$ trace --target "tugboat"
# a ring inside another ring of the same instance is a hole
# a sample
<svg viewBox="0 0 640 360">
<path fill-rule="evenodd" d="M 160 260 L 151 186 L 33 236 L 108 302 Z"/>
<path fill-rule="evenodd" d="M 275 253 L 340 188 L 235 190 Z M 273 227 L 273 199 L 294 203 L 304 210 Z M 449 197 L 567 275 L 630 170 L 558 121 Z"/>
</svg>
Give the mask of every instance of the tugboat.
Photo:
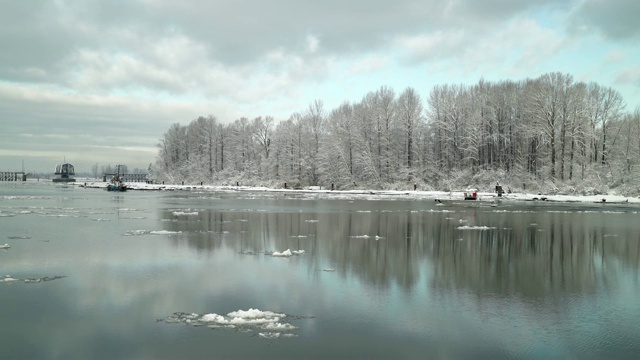
<svg viewBox="0 0 640 360">
<path fill-rule="evenodd" d="M 74 167 L 72 164 L 66 163 L 61 164 L 57 164 L 55 170 L 55 174 L 58 177 L 52 178 L 53 182 L 75 182 L 75 179 L 70 176 L 75 176 Z"/>
<path fill-rule="evenodd" d="M 127 190 L 127 188 L 124 182 L 124 178 L 120 171 L 121 165 L 116 165 L 117 171 L 110 181 L 110 182 L 107 186 L 107 191 L 118 191 L 123 192 Z"/>
</svg>

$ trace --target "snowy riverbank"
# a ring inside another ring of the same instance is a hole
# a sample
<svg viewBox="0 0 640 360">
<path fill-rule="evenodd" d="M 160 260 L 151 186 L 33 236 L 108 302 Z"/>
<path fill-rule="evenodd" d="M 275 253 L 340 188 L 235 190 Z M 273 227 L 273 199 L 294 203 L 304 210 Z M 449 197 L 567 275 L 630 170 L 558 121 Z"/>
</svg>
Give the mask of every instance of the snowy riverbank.
<svg viewBox="0 0 640 360">
<path fill-rule="evenodd" d="M 377 197 L 424 199 L 447 201 L 464 201 L 464 190 L 448 192 L 439 191 L 401 190 L 333 190 L 320 187 L 310 187 L 303 189 L 280 189 L 261 187 L 237 186 L 191 185 L 175 185 L 153 184 L 131 182 L 126 184 L 128 189 L 135 191 L 222 191 L 235 192 L 239 191 L 254 192 L 268 192 L 288 194 L 324 194 L 339 197 L 347 196 L 361 198 L 368 198 Z M 501 198 L 492 192 L 478 192 L 478 201 L 514 200 L 521 201 L 575 202 L 584 203 L 640 204 L 640 198 L 609 194 L 603 195 L 559 195 L 518 193 L 504 194 Z M 74 184 L 88 189 L 106 189 L 107 182 L 78 182 Z"/>
</svg>

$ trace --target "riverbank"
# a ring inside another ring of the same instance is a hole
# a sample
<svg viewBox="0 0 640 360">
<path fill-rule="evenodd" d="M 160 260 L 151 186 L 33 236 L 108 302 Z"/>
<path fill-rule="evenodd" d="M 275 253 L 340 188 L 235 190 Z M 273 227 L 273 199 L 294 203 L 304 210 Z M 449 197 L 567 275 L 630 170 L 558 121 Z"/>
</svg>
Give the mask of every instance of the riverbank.
<svg viewBox="0 0 640 360">
<path fill-rule="evenodd" d="M 254 192 L 270 192 L 288 194 L 306 194 L 327 195 L 339 197 L 348 196 L 362 198 L 377 198 L 381 197 L 390 198 L 402 198 L 425 199 L 443 202 L 454 201 L 464 201 L 464 190 L 447 192 L 440 191 L 400 190 L 333 190 L 320 187 L 309 187 L 302 189 L 281 189 L 262 187 L 236 186 L 190 185 L 173 185 L 138 183 L 126 183 L 127 188 L 132 191 L 222 191 L 235 192 L 239 191 Z M 515 193 L 503 194 L 502 198 L 491 192 L 478 192 L 478 202 L 493 202 L 503 200 L 560 202 L 567 203 L 592 203 L 615 204 L 640 204 L 640 197 L 628 197 L 614 194 L 598 195 L 567 195 L 545 194 Z M 106 189 L 107 183 L 103 182 L 76 182 L 74 185 L 89 189 Z"/>
</svg>

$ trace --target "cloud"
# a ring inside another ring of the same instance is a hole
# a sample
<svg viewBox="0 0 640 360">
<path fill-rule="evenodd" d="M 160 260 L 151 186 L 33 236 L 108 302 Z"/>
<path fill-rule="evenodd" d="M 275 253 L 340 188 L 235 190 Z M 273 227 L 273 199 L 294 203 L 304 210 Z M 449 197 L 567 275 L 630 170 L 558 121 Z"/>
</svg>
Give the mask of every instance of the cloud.
<svg viewBox="0 0 640 360">
<path fill-rule="evenodd" d="M 0 140 L 29 133 L 51 146 L 66 146 L 54 136 L 72 136 L 86 145 L 146 146 L 155 143 L 172 122 L 187 123 L 198 116 L 212 114 L 225 123 L 238 118 L 269 115 L 281 119 L 304 108 L 315 99 L 329 100 L 325 104 L 356 101 L 367 92 L 389 84 L 399 91 L 408 85 L 428 91 L 433 82 L 474 82 L 483 77 L 497 80 L 535 76 L 548 71 L 573 71 L 574 61 L 591 62 L 591 70 L 604 60 L 584 53 L 584 47 L 603 50 L 602 38 L 592 34 L 602 33 L 629 56 L 625 61 L 607 47 L 608 60 L 616 70 L 602 70 L 598 75 L 628 86 L 636 83 L 632 65 L 638 51 L 627 41 L 638 37 L 638 26 L 628 18 L 639 11 L 636 2 L 608 4 L 594 0 L 484 0 L 400 0 L 396 1 L 368 0 L 308 2 L 293 0 L 253 1 L 247 0 L 183 1 L 130 0 L 87 0 L 79 2 L 36 0 L 6 2 L 0 15 L 0 119 L 10 122 L 0 134 Z"/>
<path fill-rule="evenodd" d="M 638 22 L 638 14 L 640 14 L 640 2 L 636 0 L 618 0 L 614 1 L 598 0 L 582 0 L 575 8 L 572 13 L 570 19 L 570 29 L 573 31 L 589 32 L 594 31 L 608 38 L 615 40 L 636 40 L 640 38 L 640 22 Z"/>
<path fill-rule="evenodd" d="M 640 87 L 640 69 L 636 66 L 630 66 L 620 69 L 617 73 L 616 80 L 616 84 L 623 85 L 632 85 Z"/>
</svg>

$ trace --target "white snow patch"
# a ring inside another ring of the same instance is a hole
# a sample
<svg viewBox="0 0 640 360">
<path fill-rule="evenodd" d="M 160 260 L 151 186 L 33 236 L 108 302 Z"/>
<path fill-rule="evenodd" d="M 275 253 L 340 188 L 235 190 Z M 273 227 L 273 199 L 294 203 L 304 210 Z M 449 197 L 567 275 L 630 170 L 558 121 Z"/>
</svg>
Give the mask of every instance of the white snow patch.
<svg viewBox="0 0 640 360">
<path fill-rule="evenodd" d="M 7 243 L 3 244 L 5 245 L 0 245 L 0 249 L 9 249 L 11 246 Z"/>
</svg>

